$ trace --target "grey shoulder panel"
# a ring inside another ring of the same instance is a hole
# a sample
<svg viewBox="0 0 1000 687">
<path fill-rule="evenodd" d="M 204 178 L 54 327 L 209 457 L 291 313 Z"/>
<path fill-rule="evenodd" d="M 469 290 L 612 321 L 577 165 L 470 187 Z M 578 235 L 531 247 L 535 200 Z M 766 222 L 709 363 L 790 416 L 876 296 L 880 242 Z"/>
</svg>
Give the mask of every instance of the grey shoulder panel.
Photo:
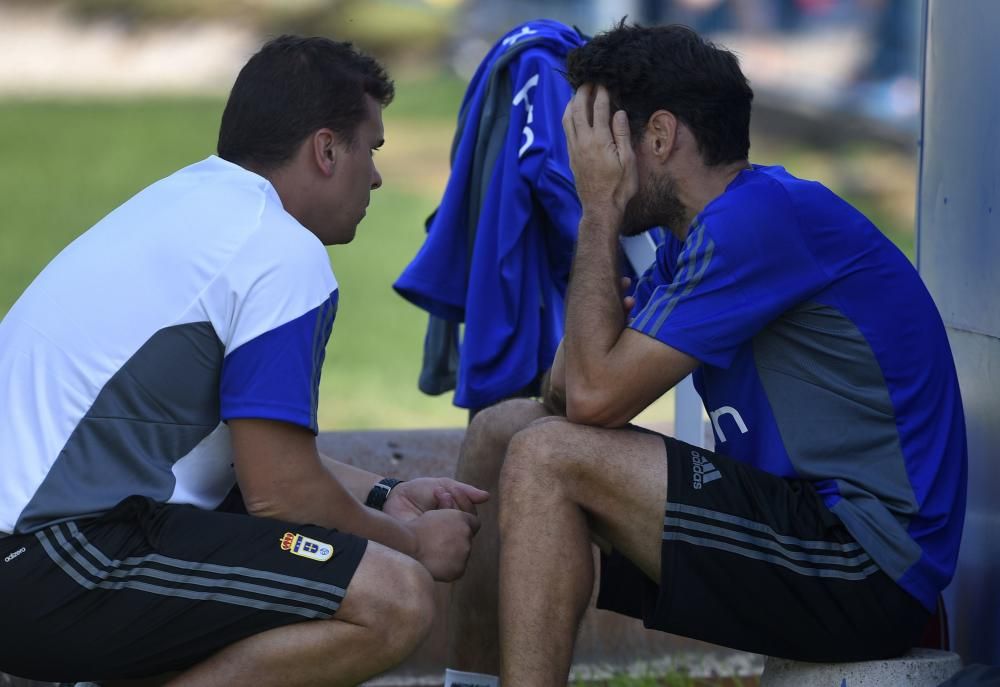
<svg viewBox="0 0 1000 687">
<path fill-rule="evenodd" d="M 128 495 L 141 494 L 166 502 L 174 490 L 173 464 L 187 454 L 218 426 L 220 413 L 219 382 L 225 348 L 209 322 L 197 322 L 165 328 L 153 335 L 108 381 L 69 438 L 43 482 L 21 514 L 15 528 L 17 532 L 29 532 L 61 520 L 105 512 Z"/>
</svg>

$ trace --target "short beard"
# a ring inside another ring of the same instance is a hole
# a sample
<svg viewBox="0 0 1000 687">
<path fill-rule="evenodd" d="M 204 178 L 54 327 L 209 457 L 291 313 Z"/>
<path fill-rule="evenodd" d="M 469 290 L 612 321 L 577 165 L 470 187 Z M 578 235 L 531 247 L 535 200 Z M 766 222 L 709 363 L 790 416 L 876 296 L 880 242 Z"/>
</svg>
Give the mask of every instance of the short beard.
<svg viewBox="0 0 1000 687">
<path fill-rule="evenodd" d="M 635 236 L 659 225 L 668 230 L 681 230 L 686 217 L 686 210 L 678 195 L 676 182 L 670 176 L 650 174 L 626 207 L 622 230 L 623 236 Z"/>
</svg>

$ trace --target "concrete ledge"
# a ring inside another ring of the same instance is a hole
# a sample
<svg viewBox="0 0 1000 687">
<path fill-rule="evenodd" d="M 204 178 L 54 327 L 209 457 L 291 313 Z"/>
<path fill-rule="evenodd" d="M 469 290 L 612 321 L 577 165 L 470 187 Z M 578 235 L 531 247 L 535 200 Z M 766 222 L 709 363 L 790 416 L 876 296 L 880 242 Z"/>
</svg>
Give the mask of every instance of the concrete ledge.
<svg viewBox="0 0 1000 687">
<path fill-rule="evenodd" d="M 849 663 L 805 663 L 767 657 L 760 683 L 761 687 L 930 687 L 937 687 L 961 669 L 962 663 L 958 655 L 951 652 L 927 649 L 915 649 L 897 659 Z"/>
</svg>

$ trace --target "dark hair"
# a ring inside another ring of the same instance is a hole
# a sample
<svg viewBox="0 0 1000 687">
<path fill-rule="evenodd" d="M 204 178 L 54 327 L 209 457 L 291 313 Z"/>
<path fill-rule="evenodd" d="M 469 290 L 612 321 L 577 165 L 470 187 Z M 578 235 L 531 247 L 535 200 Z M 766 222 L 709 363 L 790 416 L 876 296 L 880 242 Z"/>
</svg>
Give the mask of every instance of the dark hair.
<svg viewBox="0 0 1000 687">
<path fill-rule="evenodd" d="M 567 60 L 568 78 L 574 89 L 585 83 L 606 86 L 614 109 L 623 109 L 628 115 L 634 142 L 639 142 L 651 114 L 660 109 L 669 111 L 692 130 L 705 164 L 714 165 L 747 159 L 749 151 L 749 123 L 753 93 L 735 55 L 705 40 L 689 27 L 678 25 L 645 27 L 635 24 L 628 26 L 623 19 L 618 25 L 571 52 Z"/>
<path fill-rule="evenodd" d="M 217 150 L 219 157 L 238 164 L 251 163 L 271 170 L 291 159 L 299 145 L 311 134 L 320 128 L 330 128 L 351 143 L 357 126 L 365 117 L 367 110 L 364 95 L 369 95 L 384 107 L 390 103 L 394 95 L 394 87 L 385 70 L 376 60 L 355 50 L 351 43 L 334 41 L 326 38 L 283 35 L 266 43 L 243 67 L 234 84 L 222 116 Z"/>
</svg>

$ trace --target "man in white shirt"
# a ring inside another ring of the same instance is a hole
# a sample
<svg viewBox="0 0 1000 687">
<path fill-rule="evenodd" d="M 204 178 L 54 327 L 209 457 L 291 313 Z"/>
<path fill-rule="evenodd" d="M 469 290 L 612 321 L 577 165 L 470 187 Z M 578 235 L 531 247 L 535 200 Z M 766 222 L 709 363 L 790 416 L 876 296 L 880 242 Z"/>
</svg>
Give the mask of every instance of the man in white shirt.
<svg viewBox="0 0 1000 687">
<path fill-rule="evenodd" d="M 0 607 L 0 670 L 44 681 L 116 680 L 172 673 L 171 685 L 354 685 L 397 664 L 423 640 L 433 616 L 433 581 L 461 576 L 486 492 L 448 479 L 417 479 L 402 483 L 334 461 L 317 453 L 317 385 L 340 294 L 323 246 L 350 242 L 381 179 L 371 155 L 383 142 L 381 111 L 393 98 L 393 86 L 381 65 L 342 42 L 284 36 L 267 43 L 240 71 L 222 118 L 217 155 L 187 167 L 140 192 L 68 246 L 42 271 L 0 324 Z"/>
</svg>

